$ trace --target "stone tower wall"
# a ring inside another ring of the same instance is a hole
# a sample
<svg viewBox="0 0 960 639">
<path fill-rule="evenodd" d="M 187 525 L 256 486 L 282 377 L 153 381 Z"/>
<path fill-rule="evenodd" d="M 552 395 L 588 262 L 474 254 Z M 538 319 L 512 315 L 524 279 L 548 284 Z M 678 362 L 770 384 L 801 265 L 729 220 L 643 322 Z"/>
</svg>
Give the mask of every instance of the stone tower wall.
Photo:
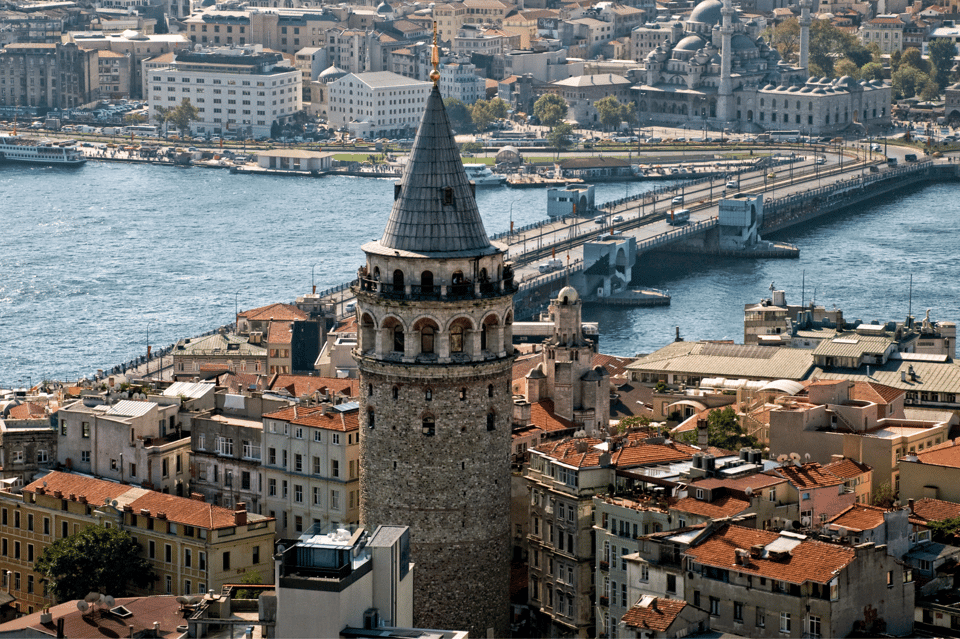
<svg viewBox="0 0 960 639">
<path fill-rule="evenodd" d="M 420 365 L 378 361 L 368 358 L 360 359 L 361 385 L 361 523 L 367 526 L 389 523 L 410 526 L 415 576 L 415 622 L 418 627 L 469 629 L 472 636 L 485 636 L 491 627 L 497 637 L 509 635 L 509 570 L 510 554 L 509 505 L 512 396 L 510 390 L 512 357 L 477 364 Z M 429 413 L 435 420 L 434 435 L 424 435 L 422 418 Z M 496 415 L 489 431 L 487 415 Z M 371 429 L 370 410 L 374 416 Z"/>
</svg>

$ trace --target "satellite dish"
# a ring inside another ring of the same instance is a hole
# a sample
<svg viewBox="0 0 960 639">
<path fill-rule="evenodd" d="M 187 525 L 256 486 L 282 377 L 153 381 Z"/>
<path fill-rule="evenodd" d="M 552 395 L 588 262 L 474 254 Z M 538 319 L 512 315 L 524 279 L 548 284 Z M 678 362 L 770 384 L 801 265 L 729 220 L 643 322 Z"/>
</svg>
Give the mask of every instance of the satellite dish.
<svg viewBox="0 0 960 639">
<path fill-rule="evenodd" d="M 112 596 L 108 595 L 103 600 L 104 604 L 108 607 L 113 607 L 115 604 L 115 598 Z"/>
<path fill-rule="evenodd" d="M 806 461 L 810 461 L 811 457 L 810 453 L 805 453 L 804 457 Z"/>
<path fill-rule="evenodd" d="M 794 461 L 798 461 L 802 458 L 801 457 L 798 453 L 794 452 L 790 453 L 790 458 Z"/>
<path fill-rule="evenodd" d="M 179 596 L 175 599 L 180 605 L 185 605 L 189 603 L 189 601 L 188 597 L 183 596 Z"/>
<path fill-rule="evenodd" d="M 100 593 L 94 592 L 90 592 L 84 597 L 84 601 L 89 602 L 87 603 L 92 603 L 99 600 L 101 596 Z"/>
<path fill-rule="evenodd" d="M 789 456 L 785 454 L 782 454 L 777 457 L 777 461 L 782 464 L 782 463 L 786 462 L 789 458 Z"/>
<path fill-rule="evenodd" d="M 846 527 L 840 526 L 837 531 L 840 537 L 846 537 L 848 533 L 848 531 Z"/>
<path fill-rule="evenodd" d="M 76 605 L 77 605 L 78 610 L 82 612 L 86 611 L 89 607 L 89 605 L 87 601 L 83 600 L 78 600 Z"/>
<path fill-rule="evenodd" d="M 118 501 L 115 499 L 111 501 L 111 505 L 115 507 L 118 505 Z"/>
<path fill-rule="evenodd" d="M 748 496 L 752 496 L 753 494 L 753 490 L 751 487 L 747 487 L 745 490 L 745 494 Z"/>
</svg>

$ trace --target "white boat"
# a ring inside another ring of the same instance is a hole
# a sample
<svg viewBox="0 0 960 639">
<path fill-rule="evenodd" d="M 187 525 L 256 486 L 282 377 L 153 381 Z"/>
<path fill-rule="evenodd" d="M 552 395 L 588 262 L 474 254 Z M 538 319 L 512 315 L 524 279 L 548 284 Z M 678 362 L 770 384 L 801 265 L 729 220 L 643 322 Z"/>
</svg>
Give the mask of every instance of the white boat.
<svg viewBox="0 0 960 639">
<path fill-rule="evenodd" d="M 43 140 L 38 142 L 24 138 L 8 135 L 0 135 L 0 162 L 21 162 L 78 166 L 86 162 L 86 158 L 77 146 L 75 141 L 59 142 L 48 140 Z"/>
<path fill-rule="evenodd" d="M 505 183 L 507 177 L 494 174 L 486 164 L 463 164 L 468 180 L 473 181 L 476 186 L 499 186 Z"/>
</svg>

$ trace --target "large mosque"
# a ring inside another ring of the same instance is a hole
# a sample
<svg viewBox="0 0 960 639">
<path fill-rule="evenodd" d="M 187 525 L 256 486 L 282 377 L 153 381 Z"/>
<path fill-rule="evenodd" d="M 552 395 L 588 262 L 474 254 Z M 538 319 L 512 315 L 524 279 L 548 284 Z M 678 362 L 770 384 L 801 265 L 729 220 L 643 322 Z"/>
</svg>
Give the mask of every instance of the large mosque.
<svg viewBox="0 0 960 639">
<path fill-rule="evenodd" d="M 810 12 L 811 0 L 801 0 L 799 65 L 789 65 L 759 35 L 760 28 L 755 21 L 742 22 L 730 0 L 704 0 L 695 7 L 686 23 L 681 38 L 673 44 L 662 44 L 646 56 L 646 82 L 634 87 L 641 126 L 654 124 L 740 131 L 788 130 L 810 135 L 834 134 L 851 128 L 870 133 L 890 124 L 891 87 L 882 81 L 858 81 L 848 76 L 837 79 L 810 77 L 808 71 Z"/>
</svg>

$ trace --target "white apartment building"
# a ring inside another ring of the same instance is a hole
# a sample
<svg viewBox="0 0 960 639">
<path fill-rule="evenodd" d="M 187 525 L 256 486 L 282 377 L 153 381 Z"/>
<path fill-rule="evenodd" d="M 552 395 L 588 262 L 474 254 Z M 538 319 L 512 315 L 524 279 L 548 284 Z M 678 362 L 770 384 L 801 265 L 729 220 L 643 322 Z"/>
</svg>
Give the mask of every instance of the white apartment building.
<svg viewBox="0 0 960 639">
<path fill-rule="evenodd" d="M 882 54 L 891 54 L 896 51 L 903 51 L 903 39 L 905 24 L 898 15 L 879 15 L 860 26 L 859 33 L 862 44 L 866 46 L 874 43 L 878 45 Z"/>
<path fill-rule="evenodd" d="M 177 421 L 179 405 L 175 400 L 164 406 L 150 401 L 121 400 L 114 403 L 105 403 L 99 398 L 84 398 L 58 410 L 57 461 L 68 469 L 112 480 L 141 485 L 164 492 L 182 495 L 189 477 L 190 437 L 179 437 Z"/>
<path fill-rule="evenodd" d="M 264 491 L 261 501 L 263 513 L 276 518 L 278 535 L 286 538 L 298 536 L 316 524 L 325 527 L 356 523 L 359 519 L 359 436 L 358 403 L 346 403 L 338 405 L 293 406 L 263 415 L 263 455 L 261 459 L 264 482 Z"/>
<path fill-rule="evenodd" d="M 447 63 L 439 65 L 441 94 L 446 98 L 454 98 L 468 105 L 472 105 L 478 100 L 486 98 L 486 81 L 475 73 L 475 65 L 468 63 Z"/>
<path fill-rule="evenodd" d="M 332 125 L 347 127 L 354 136 L 367 138 L 398 137 L 415 130 L 422 116 L 432 84 L 428 82 L 419 81 L 390 72 L 371 72 L 367 73 L 351 73 L 329 84 L 328 109 L 328 120 Z"/>
<path fill-rule="evenodd" d="M 302 72 L 288 64 L 280 53 L 265 53 L 259 45 L 177 52 L 171 64 L 165 68 L 154 68 L 149 71 L 147 97 L 152 121 L 158 107 L 174 108 L 187 98 L 197 108 L 199 119 L 190 126 L 194 134 L 232 134 L 242 137 L 261 138 L 270 136 L 274 123 L 283 123 L 302 109 Z"/>
</svg>

